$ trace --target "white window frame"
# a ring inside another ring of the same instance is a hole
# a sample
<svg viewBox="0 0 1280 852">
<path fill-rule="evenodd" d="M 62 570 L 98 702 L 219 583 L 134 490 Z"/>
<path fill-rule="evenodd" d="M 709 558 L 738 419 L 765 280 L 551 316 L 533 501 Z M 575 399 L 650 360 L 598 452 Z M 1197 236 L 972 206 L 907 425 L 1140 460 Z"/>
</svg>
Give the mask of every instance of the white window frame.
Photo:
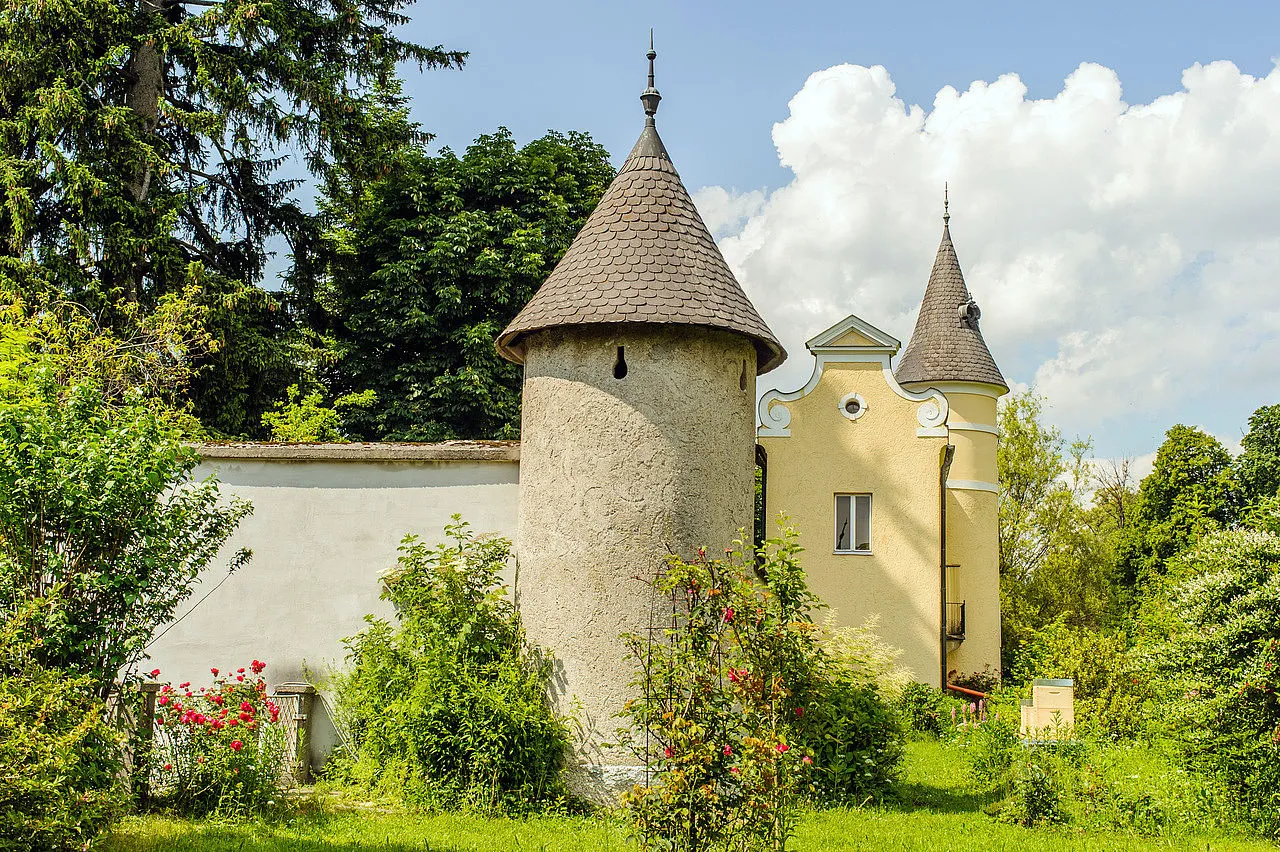
<svg viewBox="0 0 1280 852">
<path fill-rule="evenodd" d="M 841 555 L 868 555 L 872 553 L 872 531 L 874 527 L 872 494 L 864 492 L 835 493 L 833 501 L 833 553 Z M 848 520 L 851 527 L 849 539 L 850 547 L 843 549 L 839 547 L 841 530 L 840 517 L 840 500 L 848 500 Z M 866 537 L 858 535 L 858 518 L 857 505 L 860 498 L 866 498 Z M 858 549 L 855 544 L 864 537 L 867 545 L 866 549 Z"/>
</svg>

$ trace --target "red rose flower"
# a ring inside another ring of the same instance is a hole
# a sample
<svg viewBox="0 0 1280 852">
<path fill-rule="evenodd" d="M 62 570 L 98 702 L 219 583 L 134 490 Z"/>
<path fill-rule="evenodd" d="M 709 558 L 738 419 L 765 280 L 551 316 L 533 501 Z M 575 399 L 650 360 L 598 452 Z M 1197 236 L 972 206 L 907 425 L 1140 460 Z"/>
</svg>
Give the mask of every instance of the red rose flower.
<svg viewBox="0 0 1280 852">
<path fill-rule="evenodd" d="M 731 746 L 725 745 L 722 753 L 726 756 L 731 756 L 733 752 Z"/>
<path fill-rule="evenodd" d="M 163 770 L 168 771 L 172 770 L 172 765 L 171 763 L 167 763 L 163 765 Z"/>
<path fill-rule="evenodd" d="M 673 751 L 669 746 L 664 749 L 664 756 L 669 759 L 673 757 Z"/>
<path fill-rule="evenodd" d="M 219 669 L 215 667 L 210 669 L 211 673 L 216 677 L 219 673 Z"/>
<path fill-rule="evenodd" d="M 796 717 L 803 717 L 804 713 L 804 707 L 796 707 L 794 710 Z"/>
<path fill-rule="evenodd" d="M 161 672 L 161 670 L 157 668 L 152 670 L 148 672 L 148 676 L 153 679 L 159 676 Z"/>
<path fill-rule="evenodd" d="M 234 751 L 239 752 L 243 748 L 243 744 L 240 740 L 236 739 L 230 743 L 230 748 Z"/>
<path fill-rule="evenodd" d="M 784 743 L 780 743 L 775 746 L 775 749 L 780 753 L 784 753 L 789 750 L 789 746 Z"/>
</svg>

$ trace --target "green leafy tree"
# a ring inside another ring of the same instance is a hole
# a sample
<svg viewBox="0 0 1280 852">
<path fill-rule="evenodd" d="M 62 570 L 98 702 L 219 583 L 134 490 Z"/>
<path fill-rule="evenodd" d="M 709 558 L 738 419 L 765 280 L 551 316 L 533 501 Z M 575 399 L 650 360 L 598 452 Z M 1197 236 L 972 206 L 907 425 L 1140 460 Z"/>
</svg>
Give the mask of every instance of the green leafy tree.
<svg viewBox="0 0 1280 852">
<path fill-rule="evenodd" d="M 325 185 L 356 185 L 387 168 L 395 149 L 424 139 L 406 115 L 396 68 L 403 62 L 429 67 L 460 66 L 465 54 L 413 44 L 396 36 L 407 0 L 184 0 L 126 3 L 115 0 L 25 0 L 0 8 L 0 239 L 0 282 L 26 294 L 59 292 L 88 307 L 101 324 L 129 335 L 130 304 L 148 314 L 165 295 L 196 288 L 213 342 L 193 389 L 196 413 L 211 429 L 232 435 L 257 431 L 262 412 L 298 374 L 287 301 L 259 287 L 277 244 L 299 257 L 315 245 L 315 224 L 293 195 L 306 173 Z M 303 168 L 283 169 L 291 154 Z"/>
<path fill-rule="evenodd" d="M 1110 604 L 1105 546 L 1081 501 L 1088 476 L 1089 441 L 1078 439 L 1068 444 L 1057 429 L 1042 423 L 1043 399 L 1030 391 L 1009 397 L 999 411 L 1000 443 L 997 456 L 1000 483 L 999 530 L 1003 654 L 1005 668 L 1011 667 L 1017 649 L 1039 629 L 1063 617 L 1076 626 L 1098 628 L 1106 619 Z"/>
<path fill-rule="evenodd" d="M 1164 442 L 1157 452 L 1152 472 L 1141 482 L 1132 517 L 1118 546 L 1119 578 L 1126 588 L 1137 591 L 1151 578 L 1162 574 L 1169 559 L 1193 546 L 1198 536 L 1209 530 L 1232 522 L 1237 514 L 1231 456 L 1216 439 L 1196 428 L 1178 424 L 1169 429 Z"/>
<path fill-rule="evenodd" d="M 84 363 L 84 353 L 58 336 L 67 329 L 47 317 L 24 322 L 11 311 L 0 327 L 5 357 L 0 385 L 0 614 L 6 617 L 37 601 L 51 604 L 38 610 L 41 643 L 35 660 L 47 668 L 86 675 L 101 698 L 109 694 L 117 674 L 139 659 L 155 628 L 169 620 L 249 508 L 243 501 L 221 502 L 215 480 L 194 481 L 197 453 L 182 442 L 181 419 L 127 382 L 136 365 L 131 350 L 109 334 L 102 340 L 71 336 L 91 353 L 105 354 L 119 363 Z M 247 559 L 247 552 L 232 556 L 232 569 Z"/>
<path fill-rule="evenodd" d="M 1243 503 L 1251 503 L 1280 494 L 1280 404 L 1259 407 L 1249 418 L 1249 429 L 1241 441 L 1242 452 L 1234 463 Z"/>
<path fill-rule="evenodd" d="M 492 342 L 536 290 L 565 251 L 612 178 L 607 152 L 584 133 L 548 134 L 519 148 L 506 129 L 477 139 L 461 157 L 446 149 L 435 157 L 418 150 L 403 150 L 387 173 L 363 185 L 359 192 L 325 199 L 331 227 L 325 232 L 327 267 L 313 270 L 317 331 L 333 338 L 333 367 L 320 370 L 335 396 L 371 388 L 378 396 L 375 404 L 345 414 L 346 429 L 355 439 L 430 441 L 457 438 L 512 438 L 518 436 L 521 372 L 498 356 Z"/>
<path fill-rule="evenodd" d="M 291 385 L 287 391 L 287 402 L 277 404 L 275 410 L 263 414 L 263 425 L 271 429 L 270 440 L 276 442 L 345 442 L 347 438 L 341 426 L 341 410 L 349 408 L 366 408 L 377 399 L 373 391 L 345 395 L 336 399 L 331 407 L 324 405 L 322 394 L 317 391 L 302 395 L 296 385 Z"/>
</svg>

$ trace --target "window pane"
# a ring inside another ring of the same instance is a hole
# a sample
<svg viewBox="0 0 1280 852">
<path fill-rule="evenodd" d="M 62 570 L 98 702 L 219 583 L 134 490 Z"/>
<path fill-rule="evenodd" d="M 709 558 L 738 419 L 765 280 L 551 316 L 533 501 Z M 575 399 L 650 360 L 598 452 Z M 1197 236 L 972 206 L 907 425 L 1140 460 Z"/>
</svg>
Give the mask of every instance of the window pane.
<svg viewBox="0 0 1280 852">
<path fill-rule="evenodd" d="M 871 547 L 871 495 L 856 495 L 856 502 L 855 517 L 856 523 L 855 549 L 861 551 L 869 551 Z"/>
<path fill-rule="evenodd" d="M 847 495 L 837 495 L 835 499 L 835 551 L 847 551 L 851 549 L 850 543 L 852 534 L 851 527 L 851 498 Z"/>
</svg>

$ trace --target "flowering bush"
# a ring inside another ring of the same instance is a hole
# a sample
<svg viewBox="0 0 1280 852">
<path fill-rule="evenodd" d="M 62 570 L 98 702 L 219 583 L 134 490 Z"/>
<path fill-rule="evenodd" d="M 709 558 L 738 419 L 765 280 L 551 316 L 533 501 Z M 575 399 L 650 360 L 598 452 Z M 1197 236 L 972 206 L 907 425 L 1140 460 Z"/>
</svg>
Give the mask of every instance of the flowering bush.
<svg viewBox="0 0 1280 852">
<path fill-rule="evenodd" d="M 550 664 L 526 644 L 516 611 L 500 583 L 499 572 L 510 556 L 510 541 L 498 537 L 474 536 L 457 516 L 444 530 L 449 541 L 430 548 L 409 535 L 402 543 L 397 567 L 386 576 L 384 597 L 395 606 L 398 625 L 368 617 L 369 628 L 347 642 L 352 670 L 337 680 L 337 720 L 348 744 L 329 764 L 336 778 L 420 807 L 470 807 L 487 811 L 522 812 L 559 801 L 565 794 L 559 775 L 570 737 L 563 721 L 551 711 L 545 696 Z"/>
<path fill-rule="evenodd" d="M 159 802 L 184 815 L 255 815 L 269 810 L 279 802 L 288 776 L 287 735 L 280 721 L 280 709 L 268 696 L 261 674 L 266 665 L 255 659 L 249 667 L 223 674 L 216 668 L 210 669 L 215 679 L 211 686 L 193 690 L 190 683 L 162 686 L 157 697 L 150 767 L 151 788 Z M 159 670 L 151 671 L 149 677 L 159 677 Z"/>
<path fill-rule="evenodd" d="M 1264 831 L 1280 837 L 1280 536 L 1261 526 L 1258 530 L 1242 529 L 1212 533 L 1171 568 L 1168 601 L 1173 621 L 1169 640 L 1151 653 L 1161 670 L 1170 732 L 1181 745 L 1183 760 L 1192 768 L 1202 770 L 1223 783 L 1240 815 Z M 1280 529 L 1280 500 L 1266 501 L 1263 509 Z"/>
<path fill-rule="evenodd" d="M 784 849 L 794 829 L 802 794 L 841 799 L 854 790 L 872 789 L 886 781 L 899 755 L 896 720 L 871 686 L 825 653 L 809 613 L 820 605 L 805 583 L 794 533 L 788 530 L 781 540 L 768 541 L 757 551 L 727 550 L 723 558 L 710 558 L 702 551 L 689 563 L 672 557 L 654 582 L 655 591 L 672 601 L 672 623 L 659 641 L 638 635 L 627 637 L 638 666 L 635 684 L 641 695 L 627 704 L 624 713 L 631 725 L 619 734 L 656 773 L 652 783 L 623 794 L 638 838 L 645 849 Z"/>
</svg>

